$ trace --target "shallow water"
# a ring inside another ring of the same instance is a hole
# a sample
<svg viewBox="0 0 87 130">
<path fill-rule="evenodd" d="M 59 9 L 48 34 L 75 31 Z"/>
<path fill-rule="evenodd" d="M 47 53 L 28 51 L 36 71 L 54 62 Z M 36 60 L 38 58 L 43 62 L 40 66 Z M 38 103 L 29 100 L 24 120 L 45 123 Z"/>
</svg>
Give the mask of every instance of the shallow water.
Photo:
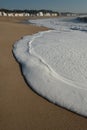
<svg viewBox="0 0 87 130">
<path fill-rule="evenodd" d="M 15 43 L 13 51 L 17 59 L 22 66 L 23 73 L 27 81 L 36 92 L 50 101 L 68 109 L 82 115 L 87 116 L 87 64 L 87 32 L 86 34 L 87 27 L 85 23 L 80 23 L 74 18 L 63 18 L 57 19 L 44 19 L 32 20 L 28 21 L 31 22 L 39 26 L 43 26 L 48 27 L 53 29 L 55 30 L 44 31 L 46 32 L 40 32 L 31 36 L 26 36 L 22 39 Z"/>
</svg>

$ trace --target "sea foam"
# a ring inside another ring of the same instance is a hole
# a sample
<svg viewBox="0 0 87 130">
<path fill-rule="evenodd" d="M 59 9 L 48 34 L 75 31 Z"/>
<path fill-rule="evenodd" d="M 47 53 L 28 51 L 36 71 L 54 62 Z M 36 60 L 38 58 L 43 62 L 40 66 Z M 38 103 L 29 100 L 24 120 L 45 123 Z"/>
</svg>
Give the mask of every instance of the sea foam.
<svg viewBox="0 0 87 130">
<path fill-rule="evenodd" d="M 40 95 L 52 102 L 70 110 L 77 113 L 82 115 L 87 116 L 87 39 L 87 35 L 86 31 L 81 31 L 79 28 L 86 28 L 86 24 L 82 24 L 71 18 L 61 18 L 59 19 L 47 19 L 31 20 L 30 22 L 34 23 L 39 26 L 44 26 L 54 29 L 52 30 L 47 31 L 43 32 L 40 32 L 36 34 L 24 37 L 14 44 L 13 52 L 19 63 L 21 64 L 23 73 L 29 85 Z M 77 29 L 72 29 L 76 27 L 77 27 Z"/>
</svg>

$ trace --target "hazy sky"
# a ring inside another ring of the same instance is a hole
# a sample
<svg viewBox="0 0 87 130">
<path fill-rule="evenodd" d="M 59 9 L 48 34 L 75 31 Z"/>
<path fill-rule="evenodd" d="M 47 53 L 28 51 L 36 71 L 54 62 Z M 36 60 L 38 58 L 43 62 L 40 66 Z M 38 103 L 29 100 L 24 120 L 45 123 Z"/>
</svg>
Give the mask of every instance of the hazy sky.
<svg viewBox="0 0 87 130">
<path fill-rule="evenodd" d="M 86 12 L 87 14 L 87 0 L 0 0 L 0 8 L 15 9 L 47 9 L 59 11 L 63 12 L 61 11 L 66 11 L 67 13 L 67 11 L 71 12 L 69 11 L 76 12 Z"/>
</svg>

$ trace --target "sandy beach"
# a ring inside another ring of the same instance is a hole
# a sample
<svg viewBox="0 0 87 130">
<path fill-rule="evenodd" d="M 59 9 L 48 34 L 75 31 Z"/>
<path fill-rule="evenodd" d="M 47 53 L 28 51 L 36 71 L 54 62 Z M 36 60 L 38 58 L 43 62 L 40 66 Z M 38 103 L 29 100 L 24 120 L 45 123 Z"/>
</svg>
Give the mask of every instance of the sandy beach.
<svg viewBox="0 0 87 130">
<path fill-rule="evenodd" d="M 22 75 L 21 72 L 19 65 L 16 61 L 12 53 L 13 44 L 19 39 L 24 36 L 29 34 L 30 35 L 35 33 L 41 31 L 47 30 L 47 28 L 41 27 L 36 27 L 35 25 L 27 24 L 23 24 L 19 22 L 21 21 L 29 18 L 18 18 L 0 17 L 0 67 L 0 130 L 86 130 L 87 128 L 87 118 L 85 118 L 69 111 L 55 105 L 49 102 L 41 97 L 31 90 L 29 86 L 26 84 Z"/>
</svg>

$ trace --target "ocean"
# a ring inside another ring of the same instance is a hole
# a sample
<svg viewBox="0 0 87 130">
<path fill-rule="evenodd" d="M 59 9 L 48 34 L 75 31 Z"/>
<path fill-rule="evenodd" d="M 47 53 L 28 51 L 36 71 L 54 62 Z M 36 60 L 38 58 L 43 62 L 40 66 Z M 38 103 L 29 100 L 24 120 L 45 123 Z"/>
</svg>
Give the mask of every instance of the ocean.
<svg viewBox="0 0 87 130">
<path fill-rule="evenodd" d="M 81 115 L 86 116 L 87 116 L 87 23 L 84 23 L 77 20 L 79 19 L 72 17 L 74 18 L 52 18 L 44 19 L 30 20 L 28 21 L 37 26 L 42 26 L 50 28 L 48 31 L 40 32 L 32 35 L 26 36 L 25 36 L 14 44 L 13 51 L 14 54 L 17 60 L 21 65 L 23 74 L 28 83 L 32 88 L 35 91 L 40 95 L 45 98 L 51 102 L 69 110 Z"/>
</svg>

